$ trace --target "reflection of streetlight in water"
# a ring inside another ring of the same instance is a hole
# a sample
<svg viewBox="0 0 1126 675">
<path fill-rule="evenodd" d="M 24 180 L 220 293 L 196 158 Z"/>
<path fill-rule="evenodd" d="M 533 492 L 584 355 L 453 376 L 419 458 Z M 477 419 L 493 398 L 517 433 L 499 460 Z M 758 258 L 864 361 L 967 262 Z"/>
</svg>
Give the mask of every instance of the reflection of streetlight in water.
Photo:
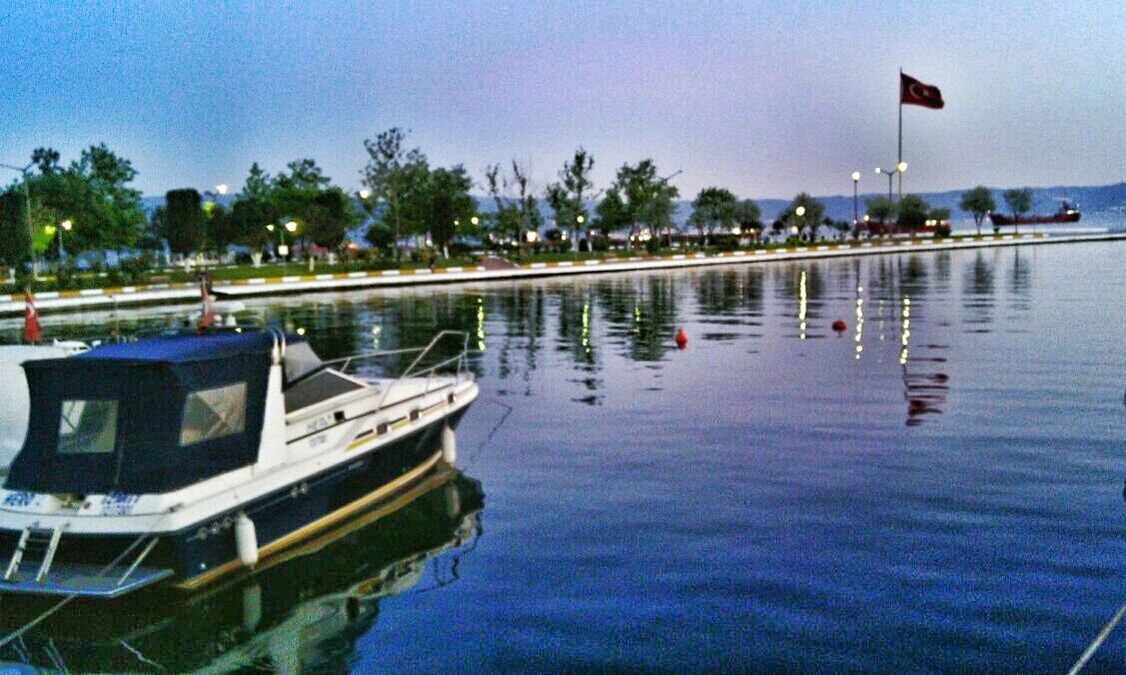
<svg viewBox="0 0 1126 675">
<path fill-rule="evenodd" d="M 798 315 L 799 321 L 799 337 L 802 341 L 806 339 L 806 331 L 807 323 L 806 319 L 807 313 L 807 274 L 804 269 L 800 274 L 799 293 L 799 311 Z"/>
<path fill-rule="evenodd" d="M 947 358 L 940 356 L 929 357 L 909 356 L 911 312 L 910 298 L 906 297 L 902 301 L 899 363 L 901 367 L 904 386 L 904 394 L 907 404 L 907 426 L 917 426 L 923 423 L 922 416 L 929 414 L 940 414 L 944 411 L 938 405 L 945 403 L 949 377 L 945 372 L 911 373 L 908 369 L 908 364 L 927 363 L 945 363 Z M 925 349 L 945 349 L 943 345 L 925 345 Z"/>
<path fill-rule="evenodd" d="M 855 312 L 856 316 L 855 325 L 855 357 L 858 361 L 863 351 L 862 336 L 864 319 L 863 308 L 863 298 L 861 297 L 863 292 L 863 287 L 858 284 L 856 290 Z"/>
</svg>

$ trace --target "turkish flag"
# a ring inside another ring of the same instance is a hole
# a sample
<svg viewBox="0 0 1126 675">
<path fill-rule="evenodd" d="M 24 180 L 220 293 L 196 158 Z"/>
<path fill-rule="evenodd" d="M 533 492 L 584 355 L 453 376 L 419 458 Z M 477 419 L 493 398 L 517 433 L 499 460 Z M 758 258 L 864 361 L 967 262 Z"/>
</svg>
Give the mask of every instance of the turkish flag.
<svg viewBox="0 0 1126 675">
<path fill-rule="evenodd" d="M 938 87 L 923 83 L 912 77 L 901 72 L 901 104 L 917 105 L 933 109 L 942 109 L 944 105 L 941 92 Z"/>
<path fill-rule="evenodd" d="M 32 295 L 29 289 L 25 289 L 25 315 L 24 336 L 27 342 L 34 344 L 38 341 L 41 333 L 41 327 L 38 318 L 37 312 Z"/>
</svg>

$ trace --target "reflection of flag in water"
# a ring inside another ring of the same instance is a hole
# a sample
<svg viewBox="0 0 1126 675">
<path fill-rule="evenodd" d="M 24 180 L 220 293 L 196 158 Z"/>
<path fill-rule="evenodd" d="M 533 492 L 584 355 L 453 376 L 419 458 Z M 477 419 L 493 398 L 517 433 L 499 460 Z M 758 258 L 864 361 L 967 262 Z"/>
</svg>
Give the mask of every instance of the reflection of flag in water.
<svg viewBox="0 0 1126 675">
<path fill-rule="evenodd" d="M 27 342 L 34 344 L 38 341 L 41 333 L 41 327 L 38 319 L 38 315 L 30 289 L 25 289 L 25 315 L 24 336 Z"/>
<path fill-rule="evenodd" d="M 923 83 L 912 77 L 901 72 L 901 104 L 917 105 L 933 109 L 943 109 L 944 103 L 941 92 L 938 87 Z"/>
<path fill-rule="evenodd" d="M 208 329 L 214 321 L 214 312 L 208 290 L 206 276 L 200 282 L 202 305 L 202 310 L 200 319 L 197 325 L 197 329 L 202 332 Z"/>
</svg>

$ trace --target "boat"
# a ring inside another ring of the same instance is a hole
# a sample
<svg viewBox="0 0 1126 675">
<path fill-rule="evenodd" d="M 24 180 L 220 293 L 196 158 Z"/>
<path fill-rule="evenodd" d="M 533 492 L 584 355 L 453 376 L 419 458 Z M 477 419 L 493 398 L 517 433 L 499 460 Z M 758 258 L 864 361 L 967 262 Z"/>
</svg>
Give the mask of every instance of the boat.
<svg viewBox="0 0 1126 675">
<path fill-rule="evenodd" d="M 1081 213 L 1074 205 L 1067 201 L 1062 201 L 1059 209 L 1055 214 L 1044 216 L 1024 216 L 1014 217 L 992 212 L 988 214 L 991 221 L 995 227 L 1015 225 L 1073 223 L 1080 221 Z"/>
<path fill-rule="evenodd" d="M 0 593 L 103 597 L 117 597 L 156 584 L 194 591 L 280 552 L 413 484 L 438 464 L 456 462 L 455 427 L 479 392 L 467 362 L 468 334 L 442 330 L 425 346 L 321 361 L 304 337 L 274 329 L 246 330 L 235 328 L 163 336 L 98 347 L 72 357 L 25 362 L 31 403 L 27 437 L 0 490 Z M 399 377 L 362 377 L 350 370 L 381 358 L 409 362 Z"/>
<path fill-rule="evenodd" d="M 200 593 L 153 602 L 151 592 L 104 601 L 89 601 L 99 620 L 75 605 L 20 638 L 18 648 L 0 648 L 0 667 L 49 668 L 54 672 L 128 672 L 137 670 L 175 672 L 228 672 L 253 669 L 286 672 L 347 670 L 358 639 L 377 630 L 382 599 L 402 593 L 430 591 L 457 582 L 464 559 L 472 553 L 481 531 L 480 518 L 485 498 L 481 483 L 441 463 L 419 482 L 391 499 L 280 554 L 267 559 L 252 573 L 217 584 Z M 44 604 L 29 596 L 8 597 L 0 616 L 0 638 L 40 616 Z"/>
</svg>

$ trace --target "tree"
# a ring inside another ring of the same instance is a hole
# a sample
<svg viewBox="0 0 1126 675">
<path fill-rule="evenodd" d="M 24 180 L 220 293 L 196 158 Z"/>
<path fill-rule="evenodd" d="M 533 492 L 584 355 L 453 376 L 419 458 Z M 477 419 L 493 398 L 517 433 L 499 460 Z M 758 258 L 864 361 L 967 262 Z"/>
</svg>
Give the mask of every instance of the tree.
<svg viewBox="0 0 1126 675">
<path fill-rule="evenodd" d="M 392 238 L 395 245 L 405 232 L 404 228 L 412 225 L 410 209 L 404 209 L 404 202 L 408 202 L 413 194 L 425 188 L 424 179 L 428 177 L 427 158 L 417 147 L 408 151 L 403 148 L 405 133 L 396 126 L 375 136 L 374 140 L 366 139 L 363 144 L 369 156 L 369 162 L 361 172 L 364 184 L 371 189 L 376 200 L 382 200 L 386 206 L 381 215 L 381 221 L 389 224 Z M 399 252 L 396 245 L 396 257 Z"/>
<path fill-rule="evenodd" d="M 462 223 L 467 225 L 476 212 L 476 203 L 469 193 L 473 182 L 461 164 L 448 168 L 439 168 L 430 173 L 428 184 L 429 206 L 428 220 L 432 239 L 435 246 L 441 249 L 445 258 L 449 256 L 448 250 L 449 244 L 457 233 L 457 229 Z"/>
<path fill-rule="evenodd" d="M 736 223 L 740 228 L 743 233 L 751 232 L 757 240 L 764 228 L 764 224 L 761 220 L 761 211 L 758 205 L 752 199 L 744 199 L 738 203 L 735 217 Z"/>
<path fill-rule="evenodd" d="M 138 175 L 130 161 L 119 157 L 103 143 L 83 150 L 79 159 L 73 163 L 67 171 L 88 185 L 91 199 L 84 204 L 83 213 L 76 215 L 74 231 L 72 237 L 94 249 L 101 250 L 119 250 L 133 246 L 139 239 L 145 218 L 140 202 L 141 192 L 126 186 Z"/>
<path fill-rule="evenodd" d="M 696 226 L 701 238 L 701 245 L 707 245 L 707 238 L 718 226 L 729 230 L 735 222 L 738 212 L 738 202 L 734 194 L 725 188 L 710 187 L 701 189 L 693 203 L 693 211 L 689 220 Z"/>
<path fill-rule="evenodd" d="M 636 165 L 623 164 L 619 169 L 613 186 L 621 200 L 629 229 L 629 241 L 631 241 L 639 225 L 647 225 L 654 237 L 663 230 L 671 228 L 673 205 L 672 201 L 680 194 L 676 187 L 669 184 L 667 179 L 658 176 L 656 166 L 652 159 L 644 159 Z"/>
<path fill-rule="evenodd" d="M 896 213 L 896 206 L 890 199 L 883 197 L 878 197 L 874 198 L 865 198 L 866 213 L 870 219 L 878 222 L 880 234 L 884 234 L 884 226 L 886 222 L 894 217 Z"/>
<path fill-rule="evenodd" d="M 926 222 L 929 206 L 919 195 L 909 194 L 903 196 L 899 202 L 897 225 L 910 231 L 913 237 Z"/>
<path fill-rule="evenodd" d="M 987 187 L 979 185 L 963 194 L 962 198 L 959 204 L 960 209 L 973 215 L 978 235 L 981 235 L 981 224 L 988 213 L 996 209 L 996 205 L 991 191 Z"/>
<path fill-rule="evenodd" d="M 273 179 L 255 161 L 250 168 L 249 173 L 244 185 L 241 195 L 242 199 L 256 200 L 260 202 L 268 201 L 273 190 Z"/>
<path fill-rule="evenodd" d="M 795 196 L 786 212 L 788 222 L 796 223 L 799 228 L 804 227 L 808 228 L 810 241 L 816 241 L 817 231 L 821 224 L 824 216 L 824 205 L 810 196 L 808 193 L 802 192 Z M 798 207 L 804 207 L 803 215 L 797 216 Z"/>
<path fill-rule="evenodd" d="M 630 225 L 631 219 L 629 212 L 622 198 L 618 188 L 613 187 L 606 191 L 604 197 L 596 208 L 597 217 L 594 224 L 603 236 L 608 236 L 610 232 L 622 229 Z"/>
<path fill-rule="evenodd" d="M 306 226 L 306 238 L 321 247 L 337 250 L 343 246 L 347 233 L 358 221 L 352 202 L 342 189 L 334 186 L 315 194 L 304 210 L 303 215 Z"/>
<path fill-rule="evenodd" d="M 575 152 L 572 159 L 566 162 L 559 174 L 560 182 L 549 185 L 546 191 L 546 198 L 554 213 L 557 225 L 571 230 L 573 243 L 578 241 L 579 219 L 587 220 L 584 202 L 584 194 L 593 186 L 590 175 L 595 159 L 580 146 Z"/>
<path fill-rule="evenodd" d="M 171 251 L 186 256 L 199 250 L 205 243 L 206 233 L 200 193 L 193 188 L 169 190 L 165 197 L 165 205 L 159 209 L 154 216 L 155 224 L 158 234 L 166 240 Z"/>
<path fill-rule="evenodd" d="M 528 169 L 514 159 L 511 164 L 512 170 L 511 174 L 501 176 L 499 165 L 486 166 L 486 179 L 487 187 L 496 207 L 495 225 L 501 232 L 510 236 L 514 236 L 518 247 L 522 250 L 525 244 L 525 232 L 537 230 L 543 222 L 538 207 L 538 202 L 531 188 Z"/>
<path fill-rule="evenodd" d="M 1003 197 L 1006 203 L 1013 215 L 1014 223 L 1014 231 L 1020 229 L 1018 225 L 1020 216 L 1030 210 L 1032 198 L 1031 190 L 1025 188 L 1021 189 L 1011 189 L 1003 192 Z"/>
<path fill-rule="evenodd" d="M 277 224 L 278 215 L 276 210 L 271 203 L 260 198 L 245 198 L 245 192 L 244 197 L 237 200 L 232 204 L 231 210 L 226 220 L 229 228 L 229 237 L 231 242 L 256 249 L 260 249 L 272 240 L 272 236 L 266 228 L 267 224 Z"/>
<path fill-rule="evenodd" d="M 52 148 L 39 147 L 32 152 L 31 159 L 33 163 L 37 166 L 41 174 L 45 175 L 49 175 L 57 173 L 61 170 L 59 163 L 61 156 L 59 152 Z"/>
<path fill-rule="evenodd" d="M 22 274 L 24 265 L 29 259 L 30 240 L 27 226 L 26 201 L 22 188 L 13 186 L 0 195 L 0 262 Z"/>
</svg>

